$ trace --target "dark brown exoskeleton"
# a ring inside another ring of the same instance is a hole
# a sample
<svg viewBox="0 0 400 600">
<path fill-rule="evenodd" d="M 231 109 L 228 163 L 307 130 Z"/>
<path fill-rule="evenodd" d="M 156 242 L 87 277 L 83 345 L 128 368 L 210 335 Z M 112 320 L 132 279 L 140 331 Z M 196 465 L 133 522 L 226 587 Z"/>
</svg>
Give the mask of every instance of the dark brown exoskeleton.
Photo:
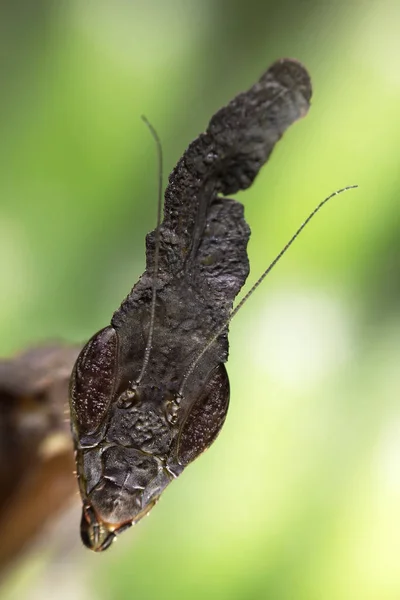
<svg viewBox="0 0 400 600">
<path fill-rule="evenodd" d="M 247 278 L 249 267 L 246 248 L 250 233 L 244 218 L 242 205 L 225 196 L 249 187 L 288 126 L 307 113 L 311 92 L 310 78 L 300 63 L 290 60 L 280 60 L 274 64 L 248 92 L 239 95 L 227 106 L 214 115 L 206 131 L 189 146 L 172 173 L 165 194 L 164 219 L 158 229 L 148 234 L 146 241 L 146 270 L 113 317 L 110 325 L 96 334 L 86 345 L 78 357 L 71 379 L 70 406 L 79 484 L 83 505 L 81 532 L 83 543 L 96 552 L 106 549 L 119 533 L 141 519 L 157 501 L 165 487 L 215 440 L 225 420 L 229 401 L 229 383 L 224 364 L 228 357 L 228 326 L 234 299 Z"/>
</svg>

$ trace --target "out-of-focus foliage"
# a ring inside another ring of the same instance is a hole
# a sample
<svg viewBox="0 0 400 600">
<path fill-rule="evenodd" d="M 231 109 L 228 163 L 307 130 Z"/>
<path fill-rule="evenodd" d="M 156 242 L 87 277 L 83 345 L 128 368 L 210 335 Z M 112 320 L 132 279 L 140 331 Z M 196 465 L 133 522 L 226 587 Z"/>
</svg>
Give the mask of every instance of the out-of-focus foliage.
<svg viewBox="0 0 400 600">
<path fill-rule="evenodd" d="M 241 196 L 253 234 L 250 242 L 251 284 L 313 207 L 333 190 L 357 182 L 361 188 L 333 199 L 231 325 L 231 409 L 221 437 L 165 494 L 150 518 L 123 536 L 105 555 L 91 555 L 77 542 L 69 560 L 63 560 L 49 588 L 58 598 L 161 599 L 396 600 L 400 597 L 400 174 L 400 5 L 392 0 L 346 2 L 226 0 L 147 2 L 109 1 L 31 2 L 3 3 L 0 21 L 1 72 L 0 119 L 0 261 L 1 265 L 0 346 L 4 356 L 39 340 L 60 338 L 80 343 L 105 325 L 144 267 L 144 236 L 155 224 L 157 175 L 154 143 L 139 117 L 145 112 L 162 137 L 167 175 L 188 143 L 205 126 L 214 111 L 252 83 L 275 58 L 289 56 L 300 59 L 311 72 L 314 89 L 311 113 L 284 136 L 253 188 Z M 47 548 L 42 557 L 30 558 L 8 586 L 8 597 L 42 597 Z"/>
</svg>

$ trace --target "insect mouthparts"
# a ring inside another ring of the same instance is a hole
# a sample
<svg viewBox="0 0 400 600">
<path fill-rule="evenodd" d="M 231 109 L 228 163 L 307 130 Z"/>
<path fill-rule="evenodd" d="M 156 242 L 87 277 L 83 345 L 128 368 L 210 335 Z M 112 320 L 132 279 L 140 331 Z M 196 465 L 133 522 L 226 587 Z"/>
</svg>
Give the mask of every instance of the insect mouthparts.
<svg viewBox="0 0 400 600">
<path fill-rule="evenodd" d="M 87 506 L 82 509 L 81 528 L 81 538 L 84 545 L 88 548 L 96 552 L 102 551 L 108 548 L 116 538 L 115 534 L 113 529 L 109 529 L 105 524 L 98 520 L 97 516 L 91 506 Z"/>
</svg>

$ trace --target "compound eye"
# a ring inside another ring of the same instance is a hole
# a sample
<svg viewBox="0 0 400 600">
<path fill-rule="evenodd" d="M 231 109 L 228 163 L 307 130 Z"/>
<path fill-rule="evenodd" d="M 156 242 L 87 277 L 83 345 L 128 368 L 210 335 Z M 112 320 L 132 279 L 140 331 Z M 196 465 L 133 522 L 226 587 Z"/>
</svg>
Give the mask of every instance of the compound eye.
<svg viewBox="0 0 400 600">
<path fill-rule="evenodd" d="M 130 409 L 138 400 L 136 391 L 133 389 L 128 388 L 118 397 L 117 404 L 118 408 L 123 409 Z"/>
<path fill-rule="evenodd" d="M 166 417 L 168 422 L 172 425 L 176 424 L 178 420 L 179 410 L 179 403 L 176 399 L 174 400 L 168 400 L 165 405 L 165 409 L 164 407 Z"/>
<path fill-rule="evenodd" d="M 70 387 L 70 405 L 72 421 L 76 427 L 78 435 L 86 435 L 93 434 L 101 424 L 107 412 L 114 395 L 118 354 L 118 340 L 116 331 L 110 326 L 99 332 L 88 342 L 79 355 L 72 373 Z"/>
</svg>

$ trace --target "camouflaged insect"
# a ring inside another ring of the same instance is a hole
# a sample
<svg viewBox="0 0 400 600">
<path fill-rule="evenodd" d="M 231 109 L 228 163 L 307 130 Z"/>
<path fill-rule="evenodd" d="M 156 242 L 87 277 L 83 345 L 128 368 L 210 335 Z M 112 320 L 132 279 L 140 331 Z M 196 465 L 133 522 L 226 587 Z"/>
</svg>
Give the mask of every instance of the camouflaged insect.
<svg viewBox="0 0 400 600">
<path fill-rule="evenodd" d="M 247 278 L 249 266 L 246 248 L 250 233 L 241 204 L 226 197 L 250 186 L 285 130 L 308 111 L 311 94 L 310 78 L 302 65 L 292 60 L 279 60 L 246 92 L 239 95 L 213 116 L 207 129 L 188 148 L 171 174 L 165 193 L 164 218 L 159 229 L 148 234 L 146 240 L 146 270 L 112 318 L 111 324 L 93 336 L 80 353 L 72 374 L 70 390 L 70 407 L 79 485 L 83 503 L 81 534 L 84 545 L 95 551 L 105 550 L 119 533 L 140 520 L 156 503 L 165 487 L 213 442 L 223 426 L 229 403 L 229 383 L 224 364 L 228 357 L 228 323 L 234 299 Z M 153 285 L 156 290 L 153 336 L 148 361 L 142 374 L 150 327 Z M 154 270 L 156 242 L 159 253 L 157 274 Z M 209 341 L 219 330 L 223 331 L 208 348 Z"/>
</svg>

